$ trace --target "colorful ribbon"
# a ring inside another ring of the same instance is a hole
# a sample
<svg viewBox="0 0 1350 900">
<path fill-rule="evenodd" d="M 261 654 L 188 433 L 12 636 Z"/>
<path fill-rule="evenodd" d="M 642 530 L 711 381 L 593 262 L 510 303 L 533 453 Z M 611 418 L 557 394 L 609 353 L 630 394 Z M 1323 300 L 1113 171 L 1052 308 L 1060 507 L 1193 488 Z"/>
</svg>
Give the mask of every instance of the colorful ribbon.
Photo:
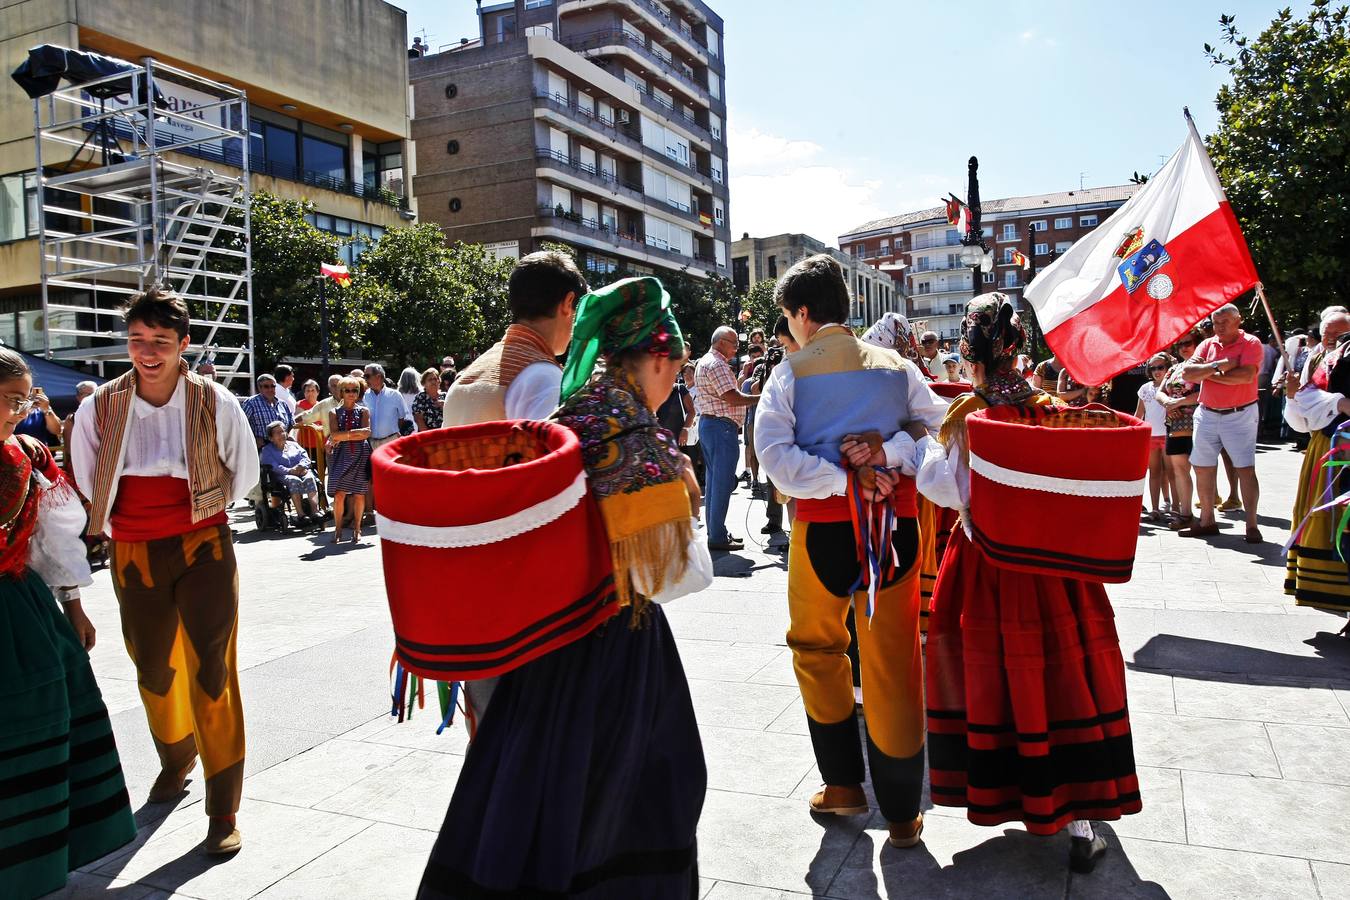
<svg viewBox="0 0 1350 900">
<path fill-rule="evenodd" d="M 898 556 L 895 551 L 892 538 L 896 518 L 894 504 L 890 498 L 874 501 L 864 498 L 856 473 L 850 470 L 847 474 L 847 492 L 860 571 L 858 577 L 848 591 L 851 595 L 865 587 L 867 591 L 866 615 L 870 629 L 877 593 L 882 583 L 893 576 L 898 566 Z"/>
</svg>

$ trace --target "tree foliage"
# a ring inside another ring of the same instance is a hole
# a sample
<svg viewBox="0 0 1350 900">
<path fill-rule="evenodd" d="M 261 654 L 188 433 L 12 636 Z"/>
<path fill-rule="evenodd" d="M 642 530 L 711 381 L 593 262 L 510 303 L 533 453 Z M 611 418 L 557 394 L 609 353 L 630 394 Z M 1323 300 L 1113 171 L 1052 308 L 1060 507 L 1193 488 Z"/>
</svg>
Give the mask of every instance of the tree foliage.
<svg viewBox="0 0 1350 900">
<path fill-rule="evenodd" d="M 771 336 L 771 330 L 781 312 L 774 298 L 777 279 L 765 279 L 758 282 L 747 291 L 741 301 L 741 308 L 750 314 L 744 325 L 744 330 L 748 332 L 757 328 L 762 329 L 767 336 Z"/>
<path fill-rule="evenodd" d="M 1329 0 L 1312 0 L 1310 11 L 1300 19 L 1285 7 L 1259 36 L 1251 38 L 1239 31 L 1233 15 L 1220 17 L 1222 49 L 1205 44 L 1205 52 L 1213 64 L 1227 69 L 1231 80 L 1218 92 L 1219 127 L 1207 142 L 1214 163 L 1241 224 L 1268 293 L 1282 319 L 1304 325 L 1315 309 L 1350 299 L 1350 264 L 1343 245 L 1350 228 L 1350 39 L 1346 7 L 1332 7 Z"/>
</svg>

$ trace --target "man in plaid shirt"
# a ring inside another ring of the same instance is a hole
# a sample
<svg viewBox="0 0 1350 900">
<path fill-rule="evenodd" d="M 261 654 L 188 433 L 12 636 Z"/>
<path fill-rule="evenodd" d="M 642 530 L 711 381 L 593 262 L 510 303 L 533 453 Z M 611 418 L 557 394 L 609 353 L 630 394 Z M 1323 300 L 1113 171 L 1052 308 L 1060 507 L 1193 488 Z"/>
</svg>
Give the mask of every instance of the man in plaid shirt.
<svg viewBox="0 0 1350 900">
<path fill-rule="evenodd" d="M 275 421 L 281 421 L 289 431 L 294 425 L 294 416 L 284 402 L 278 398 L 277 381 L 272 375 L 264 374 L 257 379 L 258 394 L 243 401 L 241 405 L 248 419 L 259 448 L 267 441 L 267 425 Z"/>
<path fill-rule="evenodd" d="M 739 341 L 736 331 L 727 325 L 714 330 L 709 351 L 697 363 L 694 376 L 696 409 L 699 415 L 699 440 L 705 464 L 706 488 L 704 498 L 710 551 L 730 551 L 743 549 L 744 543 L 728 534 L 725 523 L 730 497 L 736 483 L 735 469 L 740 455 L 738 435 L 744 420 L 744 408 L 755 405 L 759 396 L 741 392 L 737 387 L 730 361 L 738 349 Z"/>
</svg>

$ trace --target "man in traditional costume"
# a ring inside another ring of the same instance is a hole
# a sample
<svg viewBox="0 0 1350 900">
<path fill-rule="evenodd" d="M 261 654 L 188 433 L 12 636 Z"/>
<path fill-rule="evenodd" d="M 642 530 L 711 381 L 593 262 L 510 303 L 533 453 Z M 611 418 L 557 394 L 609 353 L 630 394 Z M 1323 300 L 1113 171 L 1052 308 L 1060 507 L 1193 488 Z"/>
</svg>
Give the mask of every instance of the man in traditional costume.
<svg viewBox="0 0 1350 900">
<path fill-rule="evenodd" d="M 712 563 L 695 539 L 691 516 L 699 508 L 697 489 L 675 436 L 661 427 L 655 413 L 671 390 L 688 350 L 659 280 L 649 277 L 625 279 L 581 298 L 556 421 L 579 437 L 589 499 L 598 504 L 613 570 L 608 596 L 617 599 L 617 615 L 597 628 L 501 676 L 491 708 L 469 747 L 446 818 L 427 865 L 419 893 L 421 900 L 492 896 L 686 900 L 699 892 L 695 836 L 706 787 L 706 768 L 689 690 L 672 632 L 656 603 L 686 577 L 692 551 L 701 552 L 708 571 Z M 558 564 L 583 566 L 593 546 L 571 546 L 557 556 Z M 508 468 L 487 473 L 499 481 L 510 477 Z M 593 542 L 597 535 L 578 531 L 573 539 Z M 514 530 L 499 540 L 529 539 Z"/>
<path fill-rule="evenodd" d="M 189 371 L 183 355 L 188 346 L 189 312 L 183 300 L 169 290 L 153 288 L 132 297 L 125 311 L 132 370 L 100 387 L 77 411 L 72 451 L 78 483 L 91 500 L 89 535 L 111 531 L 111 568 L 126 644 L 137 669 L 140 691 L 162 768 L 148 799 L 156 804 L 176 799 L 200 754 L 204 772 L 209 829 L 202 849 L 211 854 L 235 853 L 242 843 L 235 821 L 242 790 L 245 742 L 236 658 L 238 575 L 225 509 L 259 483 L 259 458 L 249 421 L 238 403 L 222 386 Z"/>
<path fill-rule="evenodd" d="M 460 373 L 444 397 L 443 427 L 516 419 L 541 420 L 552 414 L 559 404 L 563 370 L 556 358 L 567 352 L 579 299 L 590 289 L 572 258 L 558 251 L 541 251 L 524 256 L 514 268 L 508 282 L 508 300 L 514 319 L 502 339 Z M 487 708 L 496 679 L 465 681 L 466 724 L 472 736 Z"/>
<path fill-rule="evenodd" d="M 938 439 L 922 438 L 918 489 L 937 504 L 961 511 L 962 527 L 955 528 L 937 580 L 927 646 L 928 747 L 932 801 L 937 805 L 966 808 L 969 821 L 984 826 L 1020 820 L 1031 833 L 1051 836 L 1067 826 L 1072 836 L 1070 868 L 1090 873 L 1107 845 L 1088 819 L 1114 820 L 1142 809 L 1127 710 L 1124 666 L 1107 593 L 1099 581 L 1032 573 L 1005 566 L 991 557 L 993 543 L 971 541 L 971 458 L 967 438 L 967 415 L 991 407 L 1013 407 L 1032 423 L 1038 411 L 1061 403 L 1028 383 L 1012 366 L 1026 339 L 1012 303 L 1000 292 L 974 298 L 962 326 L 961 356 L 974 367 L 974 392 L 952 402 Z M 1072 558 L 1066 557 L 1055 565 L 1071 572 Z"/>
<path fill-rule="evenodd" d="M 1285 380 L 1285 422 L 1296 431 L 1310 435 L 1300 475 L 1291 519 L 1295 534 L 1287 555 L 1287 570 L 1284 591 L 1295 598 L 1296 605 L 1313 607 L 1339 613 L 1350 612 L 1350 574 L 1337 546 L 1337 523 L 1344 509 L 1340 505 L 1318 510 L 1348 490 L 1341 466 L 1326 466 L 1327 462 L 1343 463 L 1347 458 L 1342 437 L 1333 455 L 1331 442 L 1350 415 L 1350 365 L 1345 364 L 1345 345 L 1341 338 L 1350 331 L 1350 317 L 1342 308 L 1324 312 L 1320 326 L 1323 342 L 1309 357 L 1301 376 L 1291 372 Z M 1350 634 L 1350 625 L 1341 633 Z"/>
<path fill-rule="evenodd" d="M 813 812 L 853 815 L 869 810 L 862 786 L 866 771 L 854 713 L 855 698 L 848 657 L 849 634 L 845 622 L 851 602 L 856 604 L 871 780 L 894 847 L 912 847 L 920 841 L 924 746 L 919 620 L 919 540 L 914 493 L 915 438 L 938 428 L 947 404 L 930 390 L 916 366 L 895 352 L 861 342 L 845 325 L 851 301 L 839 263 L 823 253 L 795 264 L 777 285 L 776 298 L 801 349 L 786 358 L 768 380 L 757 411 L 756 444 L 761 464 L 780 491 L 798 500 L 789 553 L 789 644 L 806 711 L 812 744 L 825 785 L 809 802 Z"/>
<path fill-rule="evenodd" d="M 20 354 L 0 347 L 0 557 L 0 633 L 7 647 L 0 654 L 0 865 L 0 895 L 10 900 L 26 900 L 61 889 L 69 873 L 133 840 L 136 831 L 108 713 L 92 673 L 87 652 L 95 643 L 95 629 L 82 609 L 79 588 L 92 582 L 82 537 L 85 515 L 81 500 L 42 442 L 13 432 L 30 407 L 31 373 Z"/>
</svg>

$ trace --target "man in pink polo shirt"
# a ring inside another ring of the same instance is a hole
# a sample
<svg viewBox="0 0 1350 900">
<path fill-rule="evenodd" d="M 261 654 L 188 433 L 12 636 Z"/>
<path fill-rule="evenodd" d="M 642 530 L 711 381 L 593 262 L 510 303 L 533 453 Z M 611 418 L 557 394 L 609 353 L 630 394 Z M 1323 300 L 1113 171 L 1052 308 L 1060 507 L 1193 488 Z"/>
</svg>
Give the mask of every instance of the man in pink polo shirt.
<svg viewBox="0 0 1350 900">
<path fill-rule="evenodd" d="M 1214 508 L 1218 460 L 1221 451 L 1227 452 L 1235 467 L 1246 517 L 1246 542 L 1260 544 L 1263 539 L 1257 525 L 1259 490 L 1255 469 L 1255 449 L 1259 422 L 1258 395 L 1258 374 L 1263 358 L 1261 341 L 1241 330 L 1241 314 L 1235 305 L 1227 304 L 1211 314 L 1215 335 L 1201 342 L 1180 373 L 1183 380 L 1201 383 L 1199 403 L 1194 419 L 1193 447 L 1189 460 L 1197 475 L 1197 490 L 1202 506 L 1200 523 L 1179 532 L 1182 537 L 1199 537 L 1219 534 Z"/>
</svg>

